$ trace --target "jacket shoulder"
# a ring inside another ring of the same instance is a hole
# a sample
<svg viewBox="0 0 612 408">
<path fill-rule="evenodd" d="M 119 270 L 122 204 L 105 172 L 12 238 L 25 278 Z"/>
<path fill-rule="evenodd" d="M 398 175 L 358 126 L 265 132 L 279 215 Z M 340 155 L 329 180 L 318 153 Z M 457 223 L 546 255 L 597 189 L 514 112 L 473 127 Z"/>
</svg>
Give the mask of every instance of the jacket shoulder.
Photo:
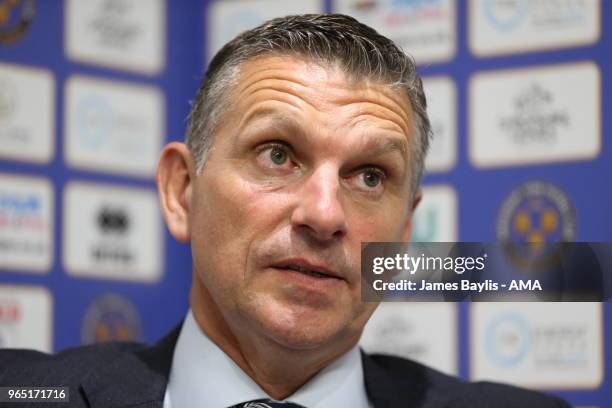
<svg viewBox="0 0 612 408">
<path fill-rule="evenodd" d="M 440 396 L 449 401 L 451 407 L 481 408 L 494 406 L 498 408 L 526 408 L 530 407 L 547 408 L 570 408 L 569 404 L 558 398 L 546 394 L 509 385 L 491 382 L 468 382 L 461 379 L 441 372 L 414 361 L 389 355 L 376 354 L 368 356 L 372 362 L 400 382 L 405 381 L 404 385 L 415 384 L 423 389 L 428 396 L 438 400 Z"/>
<path fill-rule="evenodd" d="M 67 349 L 55 354 L 49 354 L 37 351 L 24 349 L 0 349 L 0 386 L 47 386 L 76 384 L 93 370 L 112 363 L 143 346 L 139 343 L 109 342 Z"/>
</svg>

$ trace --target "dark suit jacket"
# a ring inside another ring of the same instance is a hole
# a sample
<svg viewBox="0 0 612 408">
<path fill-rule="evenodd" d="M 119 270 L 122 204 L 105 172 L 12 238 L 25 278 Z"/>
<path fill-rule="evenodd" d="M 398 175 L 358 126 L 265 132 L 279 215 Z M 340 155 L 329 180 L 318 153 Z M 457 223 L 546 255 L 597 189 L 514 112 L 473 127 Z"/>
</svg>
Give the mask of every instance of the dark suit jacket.
<svg viewBox="0 0 612 408">
<path fill-rule="evenodd" d="M 53 355 L 27 350 L 0 350 L 0 386 L 70 386 L 70 404 L 59 404 L 55 406 L 106 408 L 121 407 L 146 408 L 162 408 L 167 383 L 174 349 L 180 329 L 180 325 L 152 347 L 131 343 L 107 343 L 70 349 Z M 491 383 L 467 383 L 409 360 L 388 356 L 363 354 L 363 366 L 367 393 L 376 408 L 503 408 L 507 407 L 562 408 L 570 407 L 565 402 L 549 396 L 509 386 Z M 51 407 L 55 404 L 30 404 L 19 403 L 12 406 L 23 408 L 27 406 Z"/>
</svg>

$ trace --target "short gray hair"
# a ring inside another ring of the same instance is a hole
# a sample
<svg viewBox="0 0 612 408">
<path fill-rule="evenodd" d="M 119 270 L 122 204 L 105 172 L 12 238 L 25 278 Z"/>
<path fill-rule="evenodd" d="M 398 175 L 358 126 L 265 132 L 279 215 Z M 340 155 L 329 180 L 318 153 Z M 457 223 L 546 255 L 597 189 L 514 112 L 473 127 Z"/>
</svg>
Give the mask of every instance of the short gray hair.
<svg viewBox="0 0 612 408">
<path fill-rule="evenodd" d="M 287 55 L 296 54 L 323 63 L 338 64 L 351 79 L 371 79 L 405 91 L 411 104 L 414 123 L 414 139 L 411 143 L 412 195 L 416 193 L 420 182 L 431 135 L 431 128 L 426 109 L 426 101 L 421 79 L 417 73 L 415 62 L 390 40 L 350 16 L 338 14 L 304 14 L 273 19 L 253 29 L 244 32 L 228 43 L 214 56 L 198 91 L 188 118 L 186 143 L 195 158 L 197 173 L 201 172 L 222 114 L 229 109 L 229 92 L 236 81 L 241 64 L 257 56 L 265 54 Z"/>
</svg>

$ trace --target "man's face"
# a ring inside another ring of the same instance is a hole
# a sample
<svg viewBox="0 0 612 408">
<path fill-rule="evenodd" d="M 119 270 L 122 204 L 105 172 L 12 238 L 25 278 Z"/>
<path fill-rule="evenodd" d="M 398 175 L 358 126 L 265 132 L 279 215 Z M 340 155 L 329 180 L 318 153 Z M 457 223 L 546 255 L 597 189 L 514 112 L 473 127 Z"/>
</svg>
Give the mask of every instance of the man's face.
<svg viewBox="0 0 612 408">
<path fill-rule="evenodd" d="M 189 219 L 195 273 L 231 328 L 247 335 L 254 330 L 281 345 L 296 349 L 309 349 L 331 344 L 344 345 L 356 342 L 376 304 L 361 302 L 360 256 L 361 242 L 408 240 L 412 208 L 410 185 L 410 146 L 413 126 L 411 109 L 406 97 L 382 84 L 368 81 L 350 83 L 339 68 L 318 65 L 295 56 L 263 56 L 245 63 L 230 96 L 231 109 L 223 115 L 202 173 L 193 180 Z"/>
</svg>

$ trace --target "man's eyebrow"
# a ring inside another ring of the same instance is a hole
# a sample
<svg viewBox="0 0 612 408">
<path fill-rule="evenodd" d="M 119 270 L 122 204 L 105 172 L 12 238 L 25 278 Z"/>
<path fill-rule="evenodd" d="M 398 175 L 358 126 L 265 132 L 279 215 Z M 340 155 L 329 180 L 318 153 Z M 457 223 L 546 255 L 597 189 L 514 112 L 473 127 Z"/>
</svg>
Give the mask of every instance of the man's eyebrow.
<svg viewBox="0 0 612 408">
<path fill-rule="evenodd" d="M 250 111 L 241 119 L 239 126 L 240 129 L 242 129 L 248 124 L 252 122 L 256 121 L 260 119 L 265 119 L 276 122 L 274 124 L 279 124 L 284 127 L 289 128 L 299 128 L 298 124 L 295 119 L 288 115 L 280 112 L 276 109 L 268 107 L 264 107 L 260 108 L 257 108 Z"/>
<path fill-rule="evenodd" d="M 381 155 L 394 152 L 399 152 L 406 163 L 409 159 L 408 141 L 403 138 L 381 135 L 376 136 L 364 136 L 363 149 L 373 155 Z"/>
</svg>

